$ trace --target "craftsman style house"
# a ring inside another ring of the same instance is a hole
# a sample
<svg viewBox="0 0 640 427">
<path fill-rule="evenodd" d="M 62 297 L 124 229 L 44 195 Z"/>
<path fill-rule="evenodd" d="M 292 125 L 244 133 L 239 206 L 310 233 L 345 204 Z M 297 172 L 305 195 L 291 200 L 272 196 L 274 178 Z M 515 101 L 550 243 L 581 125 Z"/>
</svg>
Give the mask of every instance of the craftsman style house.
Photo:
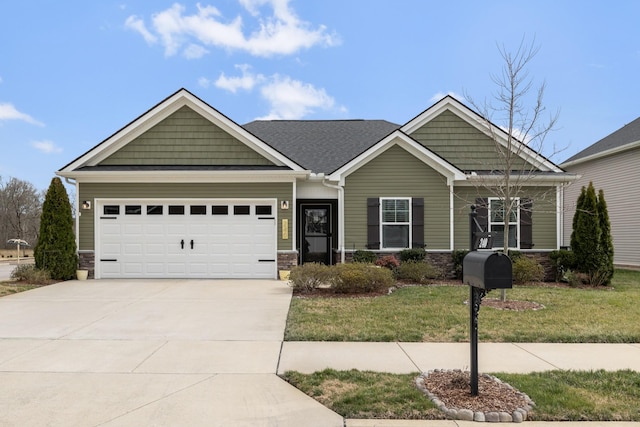
<svg viewBox="0 0 640 427">
<path fill-rule="evenodd" d="M 429 259 L 446 265 L 453 250 L 468 249 L 468 214 L 470 205 L 479 203 L 482 227 L 499 235 L 503 229 L 501 205 L 485 187 L 496 170 L 496 149 L 492 134 L 502 145 L 507 135 L 458 101 L 448 95 L 402 126 L 382 120 L 256 121 L 241 126 L 183 88 L 56 172 L 77 186 L 77 238 L 81 264 L 97 278 L 175 277 L 216 278 L 277 278 L 277 270 L 308 262 L 336 263 L 348 261 L 355 250 L 367 249 L 382 255 L 413 247 L 426 247 Z M 519 144 L 520 162 L 532 172 L 529 182 L 516 197 L 520 207 L 509 217 L 510 246 L 524 252 L 543 254 L 558 248 L 562 241 L 562 187 L 575 177 L 526 147 Z"/>
</svg>

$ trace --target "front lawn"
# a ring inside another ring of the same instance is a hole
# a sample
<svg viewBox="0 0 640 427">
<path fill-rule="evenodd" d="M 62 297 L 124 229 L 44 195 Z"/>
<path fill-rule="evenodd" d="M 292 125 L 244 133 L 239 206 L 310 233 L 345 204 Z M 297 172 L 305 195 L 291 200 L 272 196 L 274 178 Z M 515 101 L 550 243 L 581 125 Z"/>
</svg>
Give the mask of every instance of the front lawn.
<svg viewBox="0 0 640 427">
<path fill-rule="evenodd" d="M 492 374 L 530 396 L 536 405 L 528 419 L 542 421 L 640 421 L 640 373 L 627 370 L 610 372 L 600 371 L 555 371 L 527 374 Z M 347 418 L 416 419 L 446 419 L 444 413 L 438 410 L 415 386 L 416 374 L 403 375 L 355 371 L 337 371 L 330 369 L 308 375 L 288 371 L 283 377 L 290 383 L 329 408 Z"/>
<path fill-rule="evenodd" d="M 401 288 L 387 296 L 348 298 L 320 297 L 293 297 L 285 333 L 285 341 L 386 341 L 415 342 L 459 342 L 468 340 L 469 308 L 465 303 L 469 296 L 469 287 L 461 286 L 421 286 Z M 587 288 L 572 288 L 543 285 L 539 286 L 519 286 L 506 292 L 509 300 L 531 301 L 544 305 L 542 310 L 511 311 L 482 307 L 479 316 L 479 339 L 484 342 L 622 343 L 629 342 L 640 342 L 640 272 L 617 269 L 611 287 Z M 499 298 L 499 291 L 491 291 L 486 298 Z"/>
</svg>

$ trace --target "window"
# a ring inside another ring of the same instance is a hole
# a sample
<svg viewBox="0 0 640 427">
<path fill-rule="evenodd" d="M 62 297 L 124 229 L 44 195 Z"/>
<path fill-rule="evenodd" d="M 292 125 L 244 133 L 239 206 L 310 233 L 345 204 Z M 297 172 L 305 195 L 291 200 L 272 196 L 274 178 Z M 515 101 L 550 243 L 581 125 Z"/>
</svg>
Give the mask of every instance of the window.
<svg viewBox="0 0 640 427">
<path fill-rule="evenodd" d="M 193 215 L 206 215 L 206 206 L 204 205 L 191 205 L 190 208 L 190 214 Z"/>
<path fill-rule="evenodd" d="M 257 205 L 256 208 L 256 215 L 271 215 L 272 213 L 272 206 L 268 205 Z"/>
<path fill-rule="evenodd" d="M 397 248 L 411 248 L 411 198 L 380 198 L 380 218 L 382 245 L 382 249 Z"/>
<path fill-rule="evenodd" d="M 147 215 L 163 215 L 163 205 L 148 205 L 147 208 Z"/>
<path fill-rule="evenodd" d="M 212 215 L 228 215 L 228 212 L 229 210 L 227 205 L 213 205 L 212 208 Z"/>
<path fill-rule="evenodd" d="M 236 205 L 238 206 L 234 206 L 234 215 L 250 215 L 250 206 L 246 205 Z"/>
<path fill-rule="evenodd" d="M 169 205 L 168 210 L 169 215 L 184 215 L 185 213 L 185 209 L 184 205 Z"/>
<path fill-rule="evenodd" d="M 142 210 L 140 205 L 126 205 L 125 208 L 125 215 L 141 215 Z"/>
<path fill-rule="evenodd" d="M 118 205 L 105 205 L 103 209 L 104 216 L 105 215 L 119 215 L 120 211 L 120 206 Z"/>
<path fill-rule="evenodd" d="M 504 232 L 505 226 L 505 214 L 504 201 L 496 198 L 489 198 L 488 203 L 488 229 L 493 235 L 493 248 L 503 247 Z M 520 229 L 520 200 L 514 197 L 508 221 L 509 239 L 509 248 L 519 249 Z"/>
</svg>

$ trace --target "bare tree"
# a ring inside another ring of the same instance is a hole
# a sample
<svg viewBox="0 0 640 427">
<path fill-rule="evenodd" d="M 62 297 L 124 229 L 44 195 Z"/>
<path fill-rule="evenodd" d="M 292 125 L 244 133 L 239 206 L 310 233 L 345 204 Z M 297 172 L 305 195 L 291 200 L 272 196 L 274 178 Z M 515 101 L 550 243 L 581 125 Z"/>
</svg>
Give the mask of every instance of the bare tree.
<svg viewBox="0 0 640 427">
<path fill-rule="evenodd" d="M 31 183 L 15 178 L 11 178 L 5 182 L 0 177 L 0 235 L 3 239 L 3 243 L 9 239 L 14 238 L 25 240 L 31 244 L 32 246 L 36 244 L 38 236 L 40 216 L 42 207 L 42 193 L 38 191 Z"/>
<path fill-rule="evenodd" d="M 529 44 L 523 39 L 515 53 L 510 53 L 504 45 L 499 45 L 498 49 L 503 61 L 503 66 L 500 74 L 490 76 L 497 89 L 489 102 L 477 103 L 465 92 L 465 97 L 480 114 L 486 132 L 492 140 L 495 151 L 495 160 L 485 165 L 472 179 L 479 191 L 496 198 L 497 215 L 503 222 L 502 245 L 505 254 L 509 251 L 510 231 L 509 222 L 519 209 L 530 209 L 530 206 L 523 206 L 518 197 L 524 194 L 523 189 L 549 171 L 560 171 L 542 154 L 547 136 L 557 124 L 559 112 L 552 113 L 547 116 L 543 100 L 546 87 L 544 81 L 536 90 L 527 68 L 540 49 L 533 42 Z M 545 190 L 538 189 L 535 200 L 543 200 L 551 194 L 555 197 L 555 187 L 549 187 Z M 554 146 L 550 157 L 558 153 Z M 502 299 L 507 298 L 503 289 Z"/>
</svg>

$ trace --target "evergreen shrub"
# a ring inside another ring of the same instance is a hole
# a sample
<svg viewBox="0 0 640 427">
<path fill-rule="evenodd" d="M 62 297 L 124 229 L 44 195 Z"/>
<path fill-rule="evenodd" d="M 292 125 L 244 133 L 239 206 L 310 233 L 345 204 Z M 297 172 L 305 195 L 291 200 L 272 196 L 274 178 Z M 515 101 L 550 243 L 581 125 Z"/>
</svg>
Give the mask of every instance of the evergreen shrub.
<svg viewBox="0 0 640 427">
<path fill-rule="evenodd" d="M 399 252 L 400 262 L 419 262 L 424 261 L 426 254 L 426 250 L 423 248 L 413 248 L 409 249 L 405 249 Z"/>
</svg>

